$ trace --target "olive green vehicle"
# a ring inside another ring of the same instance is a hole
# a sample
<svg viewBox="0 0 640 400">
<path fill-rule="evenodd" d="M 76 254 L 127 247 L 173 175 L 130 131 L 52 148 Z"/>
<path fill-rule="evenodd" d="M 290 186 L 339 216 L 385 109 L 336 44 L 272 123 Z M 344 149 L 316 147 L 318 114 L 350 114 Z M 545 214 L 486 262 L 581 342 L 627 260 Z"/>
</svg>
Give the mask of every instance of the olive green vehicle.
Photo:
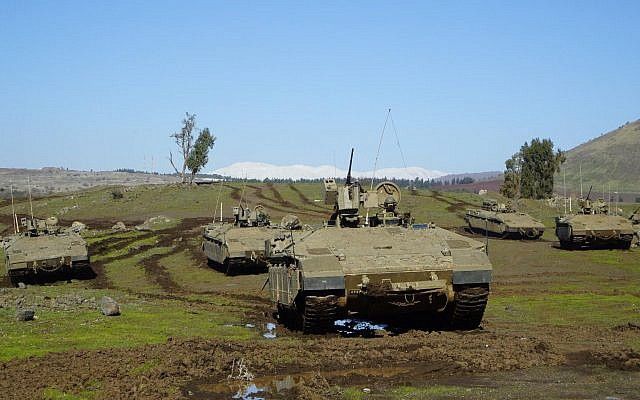
<svg viewBox="0 0 640 400">
<path fill-rule="evenodd" d="M 202 248 L 207 257 L 209 264 L 219 270 L 224 271 L 226 275 L 242 273 L 266 272 L 266 266 L 264 258 L 265 241 L 274 236 L 274 232 L 278 229 L 285 229 L 291 231 L 296 231 L 302 228 L 299 219 L 293 215 L 288 215 L 283 218 L 280 225 L 272 225 L 269 216 L 261 205 L 257 205 L 253 210 L 246 206 L 233 207 L 234 223 L 212 223 L 204 226 Z"/>
<path fill-rule="evenodd" d="M 483 200 L 482 209 L 477 209 L 467 210 L 465 217 L 468 226 L 471 231 L 482 231 L 486 233 L 502 236 L 503 238 L 530 239 L 538 239 L 543 235 L 545 227 L 544 224 L 525 213 L 518 212 L 509 204 L 498 203 L 496 200 Z"/>
<path fill-rule="evenodd" d="M 584 248 L 603 247 L 629 249 L 631 245 L 635 232 L 630 220 L 621 216 L 610 214 L 606 202 L 600 199 L 593 203 L 588 198 L 579 200 L 579 213 L 562 217 L 556 217 L 556 226 L 555 231 L 562 248 Z"/>
<path fill-rule="evenodd" d="M 259 205 L 252 209 L 241 204 L 233 209 L 234 223 L 212 223 L 204 226 L 202 248 L 207 257 L 209 264 L 222 270 L 227 274 L 237 273 L 243 271 L 266 270 L 266 264 L 263 259 L 264 251 L 264 242 L 273 235 L 273 231 L 270 227 L 271 223 L 269 217 L 264 211 L 263 207 Z"/>
<path fill-rule="evenodd" d="M 9 237 L 3 241 L 3 245 L 5 256 L 6 273 L 12 283 L 16 284 L 25 278 L 29 277 L 47 275 L 52 276 L 53 273 L 61 273 L 66 276 L 71 276 L 74 272 L 79 272 L 89 266 L 90 258 L 87 243 L 79 234 L 69 229 L 64 229 L 58 226 L 56 217 L 43 220 L 32 218 L 22 218 L 20 223 L 24 230 Z"/>
<path fill-rule="evenodd" d="M 302 329 L 306 333 L 320 332 L 332 329 L 336 319 L 346 316 L 361 316 L 373 319 L 401 319 L 418 323 L 445 319 L 448 325 L 457 329 L 474 329 L 480 325 L 488 298 L 492 269 L 483 243 L 428 224 L 414 224 L 410 214 L 398 213 L 397 206 L 401 199 L 400 190 L 393 182 L 382 182 L 369 192 L 357 182 L 350 181 L 351 162 L 345 186 L 339 188 L 333 179 L 324 180 L 325 204 L 334 204 L 334 212 L 325 226 L 305 232 L 296 238 L 284 232 L 266 243 L 266 259 L 268 263 L 268 282 L 271 300 L 275 303 L 279 319 L 289 326 Z M 359 212 L 364 208 L 366 212 L 364 216 Z"/>
</svg>

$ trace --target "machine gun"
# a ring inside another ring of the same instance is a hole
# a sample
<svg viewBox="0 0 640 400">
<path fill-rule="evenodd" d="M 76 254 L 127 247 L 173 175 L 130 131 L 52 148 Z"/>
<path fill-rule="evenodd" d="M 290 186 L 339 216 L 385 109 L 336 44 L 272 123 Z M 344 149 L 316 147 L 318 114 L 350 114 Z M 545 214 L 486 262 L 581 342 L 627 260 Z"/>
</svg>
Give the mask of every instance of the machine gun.
<svg viewBox="0 0 640 400">
<path fill-rule="evenodd" d="M 580 204 L 581 213 L 584 214 L 591 214 L 593 213 L 592 206 L 590 199 L 590 195 L 592 190 L 593 185 L 592 187 L 591 185 L 586 198 L 580 198 L 579 202 Z"/>
<path fill-rule="evenodd" d="M 392 224 L 397 225 L 409 222 L 410 218 L 409 214 L 400 215 L 396 209 L 401 197 L 399 187 L 393 182 L 382 182 L 377 185 L 373 192 L 367 192 L 358 181 L 354 181 L 352 177 L 352 168 L 354 149 L 352 148 L 347 176 L 343 187 L 339 188 L 334 178 L 328 178 L 324 180 L 324 202 L 328 205 L 333 205 L 333 212 L 327 225 L 339 225 L 343 227 L 356 227 L 364 225 L 374 226 Z M 365 219 L 359 214 L 361 206 L 367 209 L 376 209 L 376 213 L 372 217 Z"/>
<path fill-rule="evenodd" d="M 349 167 L 345 183 L 342 188 L 338 188 L 335 179 L 330 178 L 324 179 L 324 196 L 325 204 L 334 206 L 333 212 L 329 220 L 329 225 L 335 225 L 339 222 L 341 226 L 357 226 L 359 222 L 359 210 L 361 202 L 361 195 L 362 189 L 358 181 L 352 182 L 352 167 L 354 150 L 352 147 L 350 158 Z"/>
<path fill-rule="evenodd" d="M 233 206 L 234 224 L 239 227 L 266 226 L 270 225 L 270 220 L 268 214 L 264 211 L 264 207 L 261 205 L 257 205 L 252 211 L 249 207 L 245 207 L 240 204 L 236 207 Z"/>
</svg>

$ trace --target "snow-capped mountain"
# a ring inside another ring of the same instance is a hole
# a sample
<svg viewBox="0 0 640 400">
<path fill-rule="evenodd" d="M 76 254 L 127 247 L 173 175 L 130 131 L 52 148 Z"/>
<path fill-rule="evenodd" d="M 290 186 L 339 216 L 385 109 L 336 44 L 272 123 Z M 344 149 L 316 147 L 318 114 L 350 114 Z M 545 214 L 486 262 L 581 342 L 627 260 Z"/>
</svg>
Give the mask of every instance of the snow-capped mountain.
<svg viewBox="0 0 640 400">
<path fill-rule="evenodd" d="M 329 165 L 311 166 L 298 164 L 292 165 L 280 166 L 266 163 L 252 162 L 238 162 L 225 167 L 214 170 L 213 173 L 229 177 L 255 179 L 262 180 L 266 178 L 285 179 L 315 179 L 329 177 L 345 177 L 348 171 L 339 169 Z M 428 170 L 421 167 L 408 167 L 406 168 L 381 168 L 375 172 L 375 176 L 379 178 L 385 177 L 389 178 L 408 179 L 413 179 L 417 178 L 428 179 L 437 178 L 446 175 L 445 172 L 434 170 Z M 371 177 L 373 171 L 352 171 L 352 176 L 358 178 Z"/>
</svg>

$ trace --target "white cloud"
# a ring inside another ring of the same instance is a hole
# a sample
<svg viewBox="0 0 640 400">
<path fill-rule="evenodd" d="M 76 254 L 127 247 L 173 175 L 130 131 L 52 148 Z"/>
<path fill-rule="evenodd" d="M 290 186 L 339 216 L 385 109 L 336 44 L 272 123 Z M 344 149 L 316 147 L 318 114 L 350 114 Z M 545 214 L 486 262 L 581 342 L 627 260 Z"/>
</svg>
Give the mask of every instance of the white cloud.
<svg viewBox="0 0 640 400">
<path fill-rule="evenodd" d="M 315 179 L 329 177 L 346 177 L 347 171 L 335 168 L 329 165 L 313 166 L 303 165 L 297 164 L 293 165 L 281 166 L 264 163 L 254 162 L 239 162 L 225 167 L 214 170 L 213 173 L 237 178 L 262 179 L 268 178 L 287 179 Z M 386 177 L 390 178 L 411 179 L 418 177 L 424 179 L 428 179 L 437 178 L 448 174 L 444 172 L 435 170 L 428 170 L 421 167 L 408 167 L 406 168 L 384 168 L 377 170 L 375 175 L 379 178 Z M 358 178 L 367 177 L 371 177 L 373 171 L 352 171 L 352 176 Z"/>
</svg>

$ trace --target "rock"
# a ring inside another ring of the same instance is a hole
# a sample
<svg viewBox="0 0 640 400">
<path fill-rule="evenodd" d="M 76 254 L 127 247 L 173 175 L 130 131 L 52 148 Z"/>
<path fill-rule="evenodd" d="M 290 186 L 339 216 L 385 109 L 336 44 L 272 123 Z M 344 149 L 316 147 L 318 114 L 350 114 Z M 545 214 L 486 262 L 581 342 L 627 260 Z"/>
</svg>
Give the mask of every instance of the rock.
<svg viewBox="0 0 640 400">
<path fill-rule="evenodd" d="M 16 317 L 18 321 L 29 321 L 33 320 L 35 315 L 35 311 L 32 309 L 18 309 L 17 314 L 16 312 Z"/>
<path fill-rule="evenodd" d="M 22 289 L 26 289 L 26 285 L 22 282 L 19 282 L 18 284 L 18 288 Z"/>
<path fill-rule="evenodd" d="M 127 229 L 125 224 L 121 221 L 119 221 L 114 225 L 112 226 L 112 230 L 117 231 L 124 231 Z"/>
<path fill-rule="evenodd" d="M 170 223 L 171 219 L 167 217 L 163 216 L 155 216 L 157 217 L 153 217 L 149 218 L 142 224 L 135 226 L 135 229 L 139 231 L 147 231 L 152 230 L 155 225 L 162 224 Z"/>
<path fill-rule="evenodd" d="M 289 230 L 297 229 L 301 229 L 301 224 L 299 219 L 296 215 L 288 214 L 283 217 L 280 224 L 281 228 Z"/>
<path fill-rule="evenodd" d="M 70 229 L 75 232 L 78 233 L 79 233 L 87 228 L 87 226 L 83 223 L 79 221 L 74 221 L 72 224 Z"/>
<path fill-rule="evenodd" d="M 104 295 L 100 301 L 100 309 L 102 313 L 106 316 L 115 316 L 120 315 L 120 309 L 118 303 L 110 297 Z"/>
</svg>

